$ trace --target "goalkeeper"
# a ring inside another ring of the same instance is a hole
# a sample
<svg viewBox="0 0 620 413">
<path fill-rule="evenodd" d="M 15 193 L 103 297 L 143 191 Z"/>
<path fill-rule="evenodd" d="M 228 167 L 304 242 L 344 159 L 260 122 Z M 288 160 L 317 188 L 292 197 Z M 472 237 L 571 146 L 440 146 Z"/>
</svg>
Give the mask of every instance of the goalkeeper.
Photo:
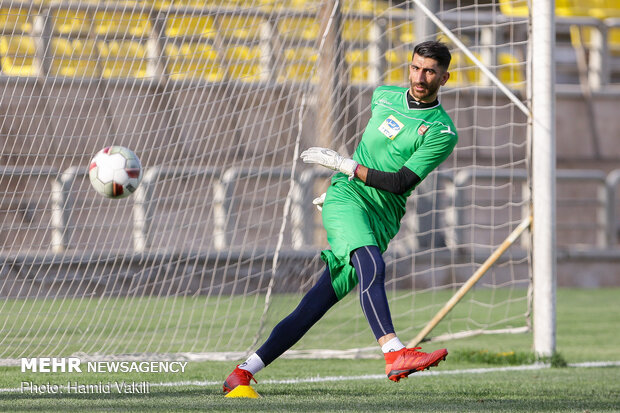
<svg viewBox="0 0 620 413">
<path fill-rule="evenodd" d="M 409 69 L 410 88 L 381 86 L 374 91 L 371 103 L 372 115 L 351 160 L 329 149 L 312 147 L 300 155 L 305 163 L 317 164 L 337 171 L 326 194 L 314 201 L 322 210 L 323 223 L 331 249 L 322 251 L 321 257 L 326 263 L 326 269 L 318 281 L 302 299 L 297 308 L 276 326 L 264 344 L 230 374 L 224 383 L 224 391 L 228 392 L 240 385 L 249 385 L 254 375 L 296 343 L 329 309 L 352 290 L 358 283 L 362 310 L 384 354 L 387 378 L 398 381 L 412 373 L 435 366 L 446 357 L 447 351 L 443 349 L 428 353 L 406 348 L 396 335 L 393 326 L 384 285 L 385 265 L 382 254 L 387 248 L 389 242 L 397 233 L 405 211 L 407 198 L 421 181 L 449 156 L 457 142 L 457 135 L 453 123 L 437 99 L 439 88 L 445 84 L 449 77 L 448 69 L 451 58 L 448 46 L 436 41 L 427 41 L 415 46 Z"/>
</svg>

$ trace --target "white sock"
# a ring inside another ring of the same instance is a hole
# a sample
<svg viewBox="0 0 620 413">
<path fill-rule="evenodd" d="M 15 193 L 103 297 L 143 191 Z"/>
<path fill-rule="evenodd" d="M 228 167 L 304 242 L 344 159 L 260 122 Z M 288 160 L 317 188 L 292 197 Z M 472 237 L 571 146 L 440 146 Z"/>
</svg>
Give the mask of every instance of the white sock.
<svg viewBox="0 0 620 413">
<path fill-rule="evenodd" d="M 249 371 L 253 376 L 265 367 L 265 365 L 259 356 L 254 352 L 246 361 L 238 366 L 241 369 Z"/>
<path fill-rule="evenodd" d="M 394 337 L 384 344 L 381 348 L 384 354 L 385 353 L 397 351 L 398 351 L 405 347 L 405 345 L 400 341 L 398 337 Z"/>
</svg>

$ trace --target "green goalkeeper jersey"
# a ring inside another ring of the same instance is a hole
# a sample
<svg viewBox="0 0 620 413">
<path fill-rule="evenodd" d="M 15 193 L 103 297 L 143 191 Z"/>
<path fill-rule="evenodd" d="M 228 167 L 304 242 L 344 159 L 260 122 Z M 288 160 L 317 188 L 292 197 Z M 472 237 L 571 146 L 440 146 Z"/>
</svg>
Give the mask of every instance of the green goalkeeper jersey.
<svg viewBox="0 0 620 413">
<path fill-rule="evenodd" d="M 359 163 L 369 168 L 387 172 L 397 172 L 404 166 L 423 179 L 449 156 L 457 142 L 457 133 L 452 121 L 440 104 L 426 108 L 409 108 L 406 88 L 391 86 L 381 86 L 374 91 L 371 103 L 372 114 L 353 157 Z M 346 175 L 339 173 L 334 176 L 325 201 L 323 212 L 323 221 L 331 249 L 322 252 L 322 257 L 329 265 L 335 292 L 340 299 L 358 283 L 355 271 L 349 262 L 351 251 L 365 245 L 377 245 L 384 253 L 389 242 L 397 233 L 406 208 L 406 201 L 414 188 L 401 195 L 368 186 L 358 178 L 350 181 Z"/>
</svg>

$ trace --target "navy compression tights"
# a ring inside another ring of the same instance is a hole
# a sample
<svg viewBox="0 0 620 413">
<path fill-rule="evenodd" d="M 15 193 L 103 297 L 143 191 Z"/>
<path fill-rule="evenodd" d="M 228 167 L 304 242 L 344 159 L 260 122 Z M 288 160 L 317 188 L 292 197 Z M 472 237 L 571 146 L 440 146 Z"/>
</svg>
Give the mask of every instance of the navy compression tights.
<svg viewBox="0 0 620 413">
<path fill-rule="evenodd" d="M 297 342 L 338 300 L 331 284 L 329 271 L 327 268 L 318 281 L 303 298 L 295 310 L 275 326 L 266 342 L 256 352 L 265 365 L 269 364 Z M 385 276 L 385 265 L 378 246 L 366 246 L 356 249 L 351 256 L 351 263 L 355 267 L 359 280 L 360 302 L 364 313 L 376 338 L 394 332 L 384 286 Z"/>
</svg>

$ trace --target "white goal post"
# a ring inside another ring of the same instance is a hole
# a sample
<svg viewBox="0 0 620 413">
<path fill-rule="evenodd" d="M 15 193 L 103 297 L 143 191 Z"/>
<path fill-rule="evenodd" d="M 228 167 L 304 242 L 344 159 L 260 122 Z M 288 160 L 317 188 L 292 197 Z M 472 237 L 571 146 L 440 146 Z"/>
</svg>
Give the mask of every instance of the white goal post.
<svg viewBox="0 0 620 413">
<path fill-rule="evenodd" d="M 555 0 L 541 0 L 535 2 L 536 12 L 532 13 L 531 64 L 531 75 L 532 123 L 531 130 L 532 190 L 533 228 L 532 234 L 533 288 L 533 315 L 534 351 L 541 356 L 550 356 L 555 352 L 556 250 L 555 224 L 556 220 L 556 192 L 555 99 L 555 69 L 554 56 L 555 34 Z"/>
</svg>

